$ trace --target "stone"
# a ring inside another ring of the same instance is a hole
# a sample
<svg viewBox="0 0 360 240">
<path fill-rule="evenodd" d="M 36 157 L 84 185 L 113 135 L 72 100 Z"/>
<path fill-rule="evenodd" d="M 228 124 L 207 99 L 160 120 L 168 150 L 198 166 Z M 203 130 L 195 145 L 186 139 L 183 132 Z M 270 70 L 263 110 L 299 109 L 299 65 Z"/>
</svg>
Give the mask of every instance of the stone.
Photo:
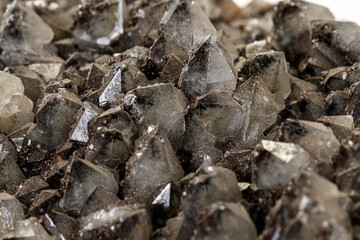
<svg viewBox="0 0 360 240">
<path fill-rule="evenodd" d="M 216 30 L 206 15 L 196 1 L 183 0 L 179 0 L 174 3 L 171 7 L 169 11 L 166 12 L 160 22 L 161 30 L 166 33 L 175 41 L 177 45 L 181 48 L 187 53 L 193 45 L 206 36 L 212 34 L 216 35 Z"/>
<path fill-rule="evenodd" d="M 130 65 L 123 63 L 121 63 L 113 67 L 112 71 L 105 77 L 104 82 L 104 86 L 99 98 L 99 106 L 103 107 L 108 104 L 115 103 L 117 99 L 117 95 L 120 93 L 125 93 L 131 90 L 141 86 L 145 86 L 149 85 L 149 82 L 145 75 L 138 69 Z"/>
<path fill-rule="evenodd" d="M 330 11 L 325 7 L 305 1 L 283 1 L 276 6 L 273 17 L 274 25 L 274 30 L 272 36 L 273 44 L 284 51 L 288 60 L 296 66 L 299 65 L 302 60 L 309 56 L 312 43 L 310 38 L 311 30 L 311 21 L 315 19 L 322 19 L 331 20 L 335 18 Z"/>
<path fill-rule="evenodd" d="M 84 102 L 82 108 L 78 110 L 76 122 L 74 124 L 71 131 L 70 130 L 69 138 L 70 140 L 79 142 L 83 143 L 87 143 L 89 141 L 88 124 L 91 120 L 98 116 L 101 112 L 102 111 L 95 106 L 88 102 Z"/>
<path fill-rule="evenodd" d="M 96 212 L 85 217 L 80 218 L 80 227 L 79 236 L 83 239 L 102 239 L 106 238 L 111 239 L 127 239 L 131 240 L 142 239 L 150 239 L 152 231 L 150 219 L 145 209 L 135 209 L 129 206 L 119 207 L 113 208 L 107 211 L 103 210 Z"/>
<path fill-rule="evenodd" d="M 70 57 L 76 50 L 74 44 L 74 42 L 72 38 L 66 38 L 54 42 L 54 45 L 57 47 L 59 56 L 64 59 L 66 59 Z"/>
<path fill-rule="evenodd" d="M 230 56 L 221 44 L 219 43 L 214 35 L 209 36 L 201 39 L 191 51 L 187 65 L 183 69 L 178 84 L 189 99 L 193 99 L 198 96 L 214 91 L 227 92 L 225 91 L 231 92 L 235 90 L 237 81 L 237 73 L 233 64 Z"/>
<path fill-rule="evenodd" d="M 308 152 L 312 158 L 318 161 L 323 162 L 329 162 L 334 155 L 336 154 L 340 147 L 340 143 L 335 136 L 332 130 L 321 123 L 312 122 L 308 121 L 288 119 L 284 121 L 281 127 L 279 140 L 281 141 L 293 143 L 297 144 Z"/>
<path fill-rule="evenodd" d="M 240 139 L 242 140 L 241 145 L 254 147 L 255 146 L 265 131 L 269 128 L 276 122 L 279 111 L 280 112 L 274 99 L 265 82 L 260 79 L 249 79 L 243 83 L 236 88 L 234 95 L 235 100 L 241 104 L 244 110 L 244 122 L 241 131 Z"/>
<path fill-rule="evenodd" d="M 249 79 L 253 79 L 260 80 L 264 81 L 273 95 L 274 99 L 277 104 L 279 109 L 281 110 L 285 108 L 284 100 L 290 95 L 291 91 L 290 81 L 288 72 L 286 62 L 285 56 L 283 52 L 277 52 L 271 51 L 269 52 L 261 53 L 257 55 L 252 59 L 247 60 L 243 66 L 239 71 L 239 77 L 241 77 L 246 81 Z"/>
<path fill-rule="evenodd" d="M 322 72 L 321 75 L 322 79 L 321 83 L 324 88 L 325 92 L 337 91 L 337 90 L 341 91 L 347 89 L 345 88 L 349 88 L 352 84 L 356 83 L 358 78 L 360 74 L 360 67 L 359 63 L 356 63 L 351 66 L 343 66 L 335 68 L 330 69 Z"/>
<path fill-rule="evenodd" d="M 71 93 L 64 92 L 60 93 L 45 94 L 45 95 L 40 104 L 35 117 L 36 126 L 30 133 L 31 137 L 45 148 L 51 150 L 56 148 L 60 144 L 68 138 L 71 127 L 75 121 L 75 116 L 77 112 L 81 107 L 82 103 L 75 94 Z"/>
<path fill-rule="evenodd" d="M 266 140 L 262 140 L 253 153 L 252 166 L 252 171 L 253 183 L 255 183 L 257 187 L 265 189 L 270 189 L 284 187 L 290 183 L 290 180 L 303 169 L 305 169 L 311 165 L 314 161 L 306 151 L 297 144 L 289 143 L 277 142 Z"/>
<path fill-rule="evenodd" d="M 245 118 L 245 112 L 243 107 L 234 99 L 230 93 L 213 92 L 199 98 L 198 98 L 193 109 L 190 109 L 189 113 L 186 117 L 186 122 L 187 126 L 185 136 L 184 147 L 187 151 L 202 147 L 207 145 L 212 146 L 217 146 L 221 149 L 236 145 L 240 139 Z"/>
<path fill-rule="evenodd" d="M 338 139 L 340 142 L 344 139 L 347 139 L 351 134 L 354 129 L 354 121 L 352 116 L 350 115 L 341 115 L 337 116 L 323 116 L 316 121 L 322 123 L 326 126 L 330 127 L 332 130 L 334 134 Z"/>
<path fill-rule="evenodd" d="M 22 83 L 21 79 L 13 75 L 0 71 L 0 132 L 8 134 L 26 124 L 33 121 L 34 116 L 32 111 L 33 103 L 28 97 L 24 96 L 24 86 Z"/>
<path fill-rule="evenodd" d="M 50 186 L 38 176 L 34 176 L 26 180 L 19 186 L 18 190 L 15 195 L 17 199 L 21 202 L 26 206 L 30 207 L 31 204 L 34 198 L 44 189 L 48 188 Z"/>
<path fill-rule="evenodd" d="M 95 190 L 99 186 L 101 186 L 117 195 L 119 189 L 119 185 L 112 174 L 106 170 L 99 167 L 94 164 L 84 160 L 80 159 L 74 159 L 71 164 L 71 169 L 69 174 L 69 178 L 66 185 L 66 190 L 63 199 L 62 207 L 66 212 L 75 216 L 79 214 L 81 209 L 88 198 Z"/>
<path fill-rule="evenodd" d="M 238 202 L 241 198 L 241 193 L 237 183 L 236 175 L 231 171 L 225 168 L 208 166 L 205 166 L 201 168 L 194 174 L 186 176 L 182 181 L 183 189 L 181 200 L 181 208 L 184 213 L 185 217 L 194 222 L 201 211 L 201 208 L 205 206 L 219 201 L 230 202 Z"/>
<path fill-rule="evenodd" d="M 342 22 L 330 20 L 313 20 L 311 23 L 311 39 L 312 43 L 311 56 L 309 60 L 310 64 L 315 66 L 316 69 L 323 70 L 340 66 L 351 65 L 354 63 L 359 61 L 360 41 L 358 40 L 360 35 L 360 27 L 356 23 L 350 22 Z"/>
<path fill-rule="evenodd" d="M 185 130 L 185 116 L 187 112 L 187 101 L 181 90 L 177 89 L 171 84 L 157 84 L 150 86 L 137 88 L 127 93 L 127 94 L 124 98 L 124 104 L 130 111 L 132 116 L 136 121 L 141 132 L 145 132 L 149 125 L 159 125 L 159 129 L 166 135 L 175 150 L 180 148 Z"/>
<path fill-rule="evenodd" d="M 118 1 L 104 2 L 97 4 L 94 2 L 85 3 L 80 6 L 80 10 L 77 14 L 77 18 L 73 32 L 74 40 L 81 49 L 88 50 L 98 50 L 107 49 L 122 33 L 123 35 L 129 16 L 128 10 L 124 0 L 116 0 Z"/>
<path fill-rule="evenodd" d="M 55 211 L 51 211 L 50 213 L 46 213 L 43 217 L 42 221 L 44 226 L 47 231 L 58 238 L 63 239 L 71 239 L 75 237 L 77 233 L 78 229 L 78 223 L 76 219 L 69 216 L 63 213 Z"/>
<path fill-rule="evenodd" d="M 92 213 L 99 211 L 103 209 L 105 210 L 109 210 L 113 208 L 121 205 L 122 201 L 112 192 L 106 189 L 101 186 L 98 186 L 89 197 L 84 204 L 81 210 L 81 216 L 87 216 L 91 214 Z"/>
<path fill-rule="evenodd" d="M 47 83 L 56 80 L 59 76 L 60 78 L 61 74 L 65 71 L 65 65 L 62 63 L 35 63 L 28 66 L 30 70 L 34 71 L 35 72 L 41 76 Z"/>
<path fill-rule="evenodd" d="M 124 182 L 124 191 L 125 199 L 133 199 L 142 202 L 146 201 L 155 190 L 160 186 L 170 181 L 178 181 L 183 177 L 184 173 L 183 169 L 166 135 L 158 128 L 156 126 L 150 125 L 146 133 L 138 139 L 136 140 L 133 154 L 127 162 L 126 165 L 126 172 Z M 143 179 L 147 179 L 147 181 L 142 181 Z"/>
<path fill-rule="evenodd" d="M 21 1 L 13 1 L 3 16 L 3 18 L 0 29 L 0 45 L 3 50 L 1 57 L 2 61 L 8 65 L 16 65 L 26 63 L 28 58 L 32 56 L 49 56 L 53 54 L 54 50 L 49 46 L 54 36 L 52 29 L 30 8 L 26 7 Z"/>
<path fill-rule="evenodd" d="M 304 172 L 296 178 L 290 192 L 277 201 L 276 205 L 271 210 L 268 216 L 266 229 L 263 233 L 262 238 L 270 238 L 275 236 L 281 239 L 311 239 L 315 236 L 320 236 L 323 238 L 352 239 L 350 219 L 346 211 L 341 206 L 342 194 L 334 184 L 319 176 L 312 172 Z"/>
<path fill-rule="evenodd" d="M 1 189 L 11 194 L 15 193 L 20 185 L 25 179 L 25 177 L 16 162 L 17 160 L 16 150 L 9 140 L 2 134 L 0 134 L 0 189 Z"/>
<path fill-rule="evenodd" d="M 15 229 L 1 236 L 4 240 L 16 239 L 31 240 L 35 239 L 40 240 L 53 240 L 50 236 L 42 226 L 39 221 L 35 218 L 31 218 L 20 221 Z"/>
<path fill-rule="evenodd" d="M 229 239 L 240 239 L 249 240 L 256 239 L 257 235 L 256 228 L 245 209 L 240 203 L 236 203 L 216 202 L 203 208 L 196 222 L 196 228 L 194 236 L 194 239 Z"/>
<path fill-rule="evenodd" d="M 2 234 L 12 230 L 15 228 L 18 222 L 24 219 L 24 211 L 22 206 L 20 202 L 14 197 L 4 192 L 5 193 L 0 193 L 0 234 Z"/>
</svg>

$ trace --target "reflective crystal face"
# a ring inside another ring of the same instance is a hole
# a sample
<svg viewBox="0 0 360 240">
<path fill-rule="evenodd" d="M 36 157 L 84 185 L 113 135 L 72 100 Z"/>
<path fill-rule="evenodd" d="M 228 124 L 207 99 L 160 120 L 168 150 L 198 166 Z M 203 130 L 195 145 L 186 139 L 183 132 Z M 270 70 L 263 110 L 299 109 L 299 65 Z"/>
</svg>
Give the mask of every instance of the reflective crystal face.
<svg viewBox="0 0 360 240">
<path fill-rule="evenodd" d="M 188 98 L 194 98 L 203 94 L 214 91 L 230 92 L 235 91 L 237 79 L 237 73 L 232 63 L 232 59 L 220 43 L 217 41 L 215 36 L 211 35 L 202 39 L 191 52 L 191 57 L 187 65 L 183 69 L 179 81 L 179 85 Z"/>
<path fill-rule="evenodd" d="M 75 127 L 70 135 L 70 140 L 82 142 L 87 143 L 89 139 L 88 127 L 88 123 L 93 119 L 99 115 L 97 111 L 87 102 L 84 102 L 83 105 L 82 109 L 80 109 L 80 115 L 78 116 L 78 120 L 77 122 L 76 120 Z"/>
</svg>

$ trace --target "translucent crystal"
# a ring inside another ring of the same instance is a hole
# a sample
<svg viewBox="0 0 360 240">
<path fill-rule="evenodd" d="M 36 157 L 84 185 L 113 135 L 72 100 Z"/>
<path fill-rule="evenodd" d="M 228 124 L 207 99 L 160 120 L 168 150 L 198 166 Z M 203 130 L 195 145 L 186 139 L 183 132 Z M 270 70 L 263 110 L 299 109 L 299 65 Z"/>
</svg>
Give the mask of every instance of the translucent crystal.
<svg viewBox="0 0 360 240">
<path fill-rule="evenodd" d="M 338 139 L 340 141 L 349 137 L 354 129 L 354 121 L 352 116 L 350 115 L 341 115 L 337 116 L 323 116 L 316 121 L 322 123 L 326 126 L 330 127 L 332 130 L 334 134 Z"/>
<path fill-rule="evenodd" d="M 24 87 L 22 83 L 21 79 L 13 75 L 0 71 L 0 131 L 8 134 L 13 131 L 19 128 L 28 123 L 33 121 L 33 112 L 32 114 L 33 103 L 30 99 L 24 96 Z"/>
<path fill-rule="evenodd" d="M 87 161 L 79 159 L 74 159 L 72 163 L 70 174 L 70 178 L 68 180 L 63 200 L 63 208 L 65 211 L 75 215 L 79 214 L 82 207 L 87 199 L 93 192 L 98 186 L 101 186 L 116 194 L 117 194 L 119 187 L 117 182 L 114 177 L 110 173 L 103 169 Z"/>
<path fill-rule="evenodd" d="M 68 93 L 55 93 L 51 94 L 46 94 L 42 100 L 40 104 L 37 112 L 35 118 L 36 123 L 36 127 L 32 130 L 30 134 L 37 142 L 43 146 L 48 149 L 54 149 L 61 143 L 67 139 L 72 126 L 76 119 L 74 117 L 79 109 L 81 108 L 82 104 L 76 95 Z"/>
<path fill-rule="evenodd" d="M 217 40 L 216 37 L 211 35 L 201 40 L 192 51 L 188 64 L 183 69 L 179 81 L 179 85 L 188 98 L 194 98 L 197 96 L 213 91 L 228 91 L 230 92 L 235 90 L 237 81 L 237 73 L 234 66 L 233 66 L 231 57 L 223 47 Z"/>
<path fill-rule="evenodd" d="M 274 27 L 273 38 L 274 44 L 284 51 L 288 60 L 295 65 L 299 64 L 301 60 L 305 58 L 310 54 L 311 44 L 310 34 L 311 28 L 310 22 L 314 19 L 327 19 L 331 20 L 335 18 L 327 8 L 305 1 L 291 1 L 281 1 L 277 6 L 273 15 Z"/>
<path fill-rule="evenodd" d="M 198 170 L 195 174 L 185 177 L 182 181 L 184 188 L 181 201 L 181 207 L 186 217 L 194 221 L 200 212 L 202 207 L 219 201 L 230 202 L 236 202 L 240 200 L 241 196 L 240 190 L 238 186 L 235 174 L 231 171 L 224 168 L 208 166 L 204 166 Z"/>
<path fill-rule="evenodd" d="M 45 81 L 37 74 L 25 66 L 16 66 L 8 68 L 9 73 L 18 77 L 21 79 L 24 86 L 24 94 L 30 99 L 34 102 L 36 102 L 45 87 Z"/>
<path fill-rule="evenodd" d="M 44 56 L 52 54 L 48 49 L 47 45 L 52 41 L 54 34 L 52 30 L 32 9 L 27 7 L 20 1 L 17 0 L 12 2 L 3 17 L 3 20 L 0 29 L 0 45 L 3 50 L 1 57 L 4 62 L 9 65 L 17 65 L 25 62 L 27 57 L 34 56 Z"/>
<path fill-rule="evenodd" d="M 62 63 L 35 63 L 30 65 L 29 64 L 29 69 L 37 73 L 38 74 L 43 77 L 43 79 L 47 82 L 53 81 L 60 76 L 65 69 L 65 65 Z"/>
<path fill-rule="evenodd" d="M 47 231 L 53 235 L 61 239 L 69 239 L 73 238 L 76 234 L 78 229 L 78 223 L 76 219 L 69 216 L 61 212 L 59 212 L 53 210 L 49 213 L 46 213 L 43 217 L 43 224 Z"/>
<path fill-rule="evenodd" d="M 19 222 L 16 228 L 13 230 L 1 236 L 4 240 L 16 239 L 31 240 L 35 239 L 38 240 L 52 240 L 53 238 L 49 235 L 36 218 L 30 218 Z"/>
<path fill-rule="evenodd" d="M 235 239 L 241 236 L 241 239 L 248 240 L 256 239 L 257 235 L 255 226 L 252 221 L 244 207 L 241 203 L 234 203 L 218 202 L 204 207 L 198 218 L 196 222 L 196 231 L 195 229 L 194 239 L 206 239 L 210 238 L 215 240 L 228 239 Z"/>
<path fill-rule="evenodd" d="M 89 103 L 84 101 L 82 109 L 79 110 L 81 114 L 79 115 L 80 117 L 76 123 L 75 122 L 75 126 L 74 130 L 70 134 L 70 140 L 82 142 L 87 143 L 89 139 L 88 128 L 88 123 L 93 119 L 99 115 L 99 112 L 95 110 L 93 106 Z"/>
<path fill-rule="evenodd" d="M 186 130 L 184 146 L 186 150 L 192 150 L 207 145 L 224 145 L 225 149 L 228 143 L 236 145 L 239 141 L 241 135 L 245 117 L 245 112 L 243 107 L 234 99 L 230 93 L 213 92 L 209 94 L 197 99 L 195 108 L 191 110 L 187 116 L 187 130 Z"/>
<path fill-rule="evenodd" d="M 16 193 L 16 197 L 26 206 L 30 206 L 31 203 L 37 194 L 38 194 L 44 189 L 48 188 L 50 186 L 38 176 L 35 176 L 25 180 L 19 187 L 18 191 Z"/>
<path fill-rule="evenodd" d="M 23 208 L 20 202 L 14 197 L 6 193 L 0 193 L 0 234 L 5 233 L 15 228 L 18 222 L 19 221 L 24 219 L 24 213 Z"/>
<path fill-rule="evenodd" d="M 149 198 L 151 193 L 153 193 L 156 188 L 170 181 L 178 181 L 183 177 L 184 172 L 177 157 L 176 156 L 168 139 L 156 126 L 150 125 L 146 133 L 135 142 L 135 151 L 131 158 L 127 161 L 124 192 L 127 199 L 136 199 L 143 202 Z M 141 181 L 144 179 L 148 179 L 145 181 Z"/>
<path fill-rule="evenodd" d="M 290 182 L 291 178 L 302 170 L 310 166 L 313 160 L 305 150 L 298 145 L 291 143 L 273 142 L 275 141 L 262 140 L 254 153 L 253 164 L 253 179 L 257 186 L 261 188 L 269 189 L 286 186 Z"/>
<path fill-rule="evenodd" d="M 341 203 L 344 196 L 334 184 L 319 176 L 312 172 L 304 172 L 294 179 L 294 184 L 288 194 L 279 199 L 268 215 L 267 228 L 263 233 L 262 238 L 294 239 L 310 239 L 319 233 L 323 238 L 334 239 L 341 239 L 348 240 L 352 239 L 350 219 L 346 211 L 342 208 Z"/>
<path fill-rule="evenodd" d="M 5 191 L 9 193 L 14 194 L 19 186 L 25 178 L 19 167 L 16 162 L 17 161 L 16 152 L 15 148 L 7 138 L 2 134 L 0 134 L 0 188 Z"/>
<path fill-rule="evenodd" d="M 99 48 L 101 49 L 109 47 L 124 31 L 125 26 L 128 20 L 128 11 L 124 0 L 117 0 L 110 3 L 95 4 L 95 2 L 87 5 L 82 6 L 84 11 L 79 12 L 79 18 L 80 20 L 75 23 L 75 28 L 73 32 L 74 38 L 80 48 L 85 49 L 95 49 Z"/>
<path fill-rule="evenodd" d="M 129 206 L 119 207 L 113 208 L 109 210 L 101 210 L 80 219 L 80 236 L 84 239 L 101 239 L 105 238 L 114 239 L 127 239 L 131 240 L 144 239 L 150 239 L 152 231 L 150 219 L 145 209 L 134 209 Z"/>
<path fill-rule="evenodd" d="M 312 49 L 310 63 L 314 65 L 321 70 L 346 65 L 351 65 L 356 62 L 359 62 L 360 44 L 359 38 L 360 36 L 360 27 L 356 23 L 350 22 L 342 22 L 327 20 L 315 20 L 311 22 L 312 32 L 311 31 Z"/>
<path fill-rule="evenodd" d="M 277 104 L 279 109 L 281 110 L 285 108 L 284 100 L 290 95 L 291 91 L 289 76 L 288 74 L 285 56 L 283 52 L 277 52 L 272 51 L 268 52 L 257 54 L 254 59 L 249 59 L 240 70 L 239 75 L 245 79 L 243 80 L 247 80 L 251 78 L 264 81 L 273 95 L 274 99 Z"/>
<path fill-rule="evenodd" d="M 187 53 L 193 45 L 198 42 L 201 38 L 212 34 L 216 35 L 216 30 L 206 15 L 196 1 L 182 0 L 177 0 L 173 5 L 170 10 L 166 12 L 160 22 L 161 30 L 168 34 L 177 44 L 180 47 Z"/>
<path fill-rule="evenodd" d="M 98 186 L 86 201 L 83 206 L 81 212 L 81 216 L 86 216 L 97 211 L 104 209 L 105 211 L 118 206 L 121 205 L 121 201 L 117 196 L 117 195 L 101 186 Z"/>
<path fill-rule="evenodd" d="M 159 125 L 159 129 L 166 134 L 174 149 L 176 150 L 180 147 L 185 130 L 185 121 L 184 117 L 187 111 L 187 101 L 181 90 L 177 89 L 171 84 L 156 84 L 156 85 L 138 88 L 131 91 L 125 96 L 124 101 L 125 105 L 127 106 L 143 132 L 145 131 L 149 125 Z"/>
<path fill-rule="evenodd" d="M 243 106 L 245 114 L 244 115 L 245 118 L 241 133 L 242 145 L 254 146 L 263 135 L 264 131 L 276 122 L 278 114 L 280 111 L 277 107 L 272 95 L 264 81 L 254 78 L 256 79 L 250 79 L 239 85 L 235 91 L 234 98 Z"/>
<path fill-rule="evenodd" d="M 295 120 L 287 119 L 283 124 L 280 131 L 281 133 L 280 140 L 282 141 L 291 142 L 299 145 L 309 153 L 311 157 L 317 160 L 324 162 L 329 162 L 330 160 L 339 149 L 340 145 L 332 130 L 321 123 L 299 120 Z"/>
</svg>

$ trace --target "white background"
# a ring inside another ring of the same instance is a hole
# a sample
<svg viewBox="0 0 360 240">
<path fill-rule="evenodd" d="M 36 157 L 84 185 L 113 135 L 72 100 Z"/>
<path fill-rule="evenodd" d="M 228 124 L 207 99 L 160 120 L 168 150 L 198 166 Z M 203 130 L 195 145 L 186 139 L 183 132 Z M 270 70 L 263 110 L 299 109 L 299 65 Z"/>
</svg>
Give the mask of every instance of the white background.
<svg viewBox="0 0 360 240">
<path fill-rule="evenodd" d="M 360 24 L 360 1 L 358 0 L 308 0 L 306 1 L 311 2 L 328 7 L 332 13 L 333 13 L 336 18 L 336 20 L 343 21 L 354 21 Z M 233 0 L 240 6 L 244 6 L 250 2 L 252 1 L 250 0 Z M 274 3 L 279 2 L 278 0 L 267 0 L 267 2 Z"/>
</svg>

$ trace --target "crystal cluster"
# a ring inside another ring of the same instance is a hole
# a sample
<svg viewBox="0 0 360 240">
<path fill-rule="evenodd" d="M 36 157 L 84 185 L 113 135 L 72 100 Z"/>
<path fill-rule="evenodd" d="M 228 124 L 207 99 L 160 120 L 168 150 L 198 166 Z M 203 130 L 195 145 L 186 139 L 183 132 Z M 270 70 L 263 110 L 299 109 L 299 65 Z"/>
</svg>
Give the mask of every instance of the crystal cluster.
<svg viewBox="0 0 360 240">
<path fill-rule="evenodd" d="M 61 239 L 182 240 L 265 239 L 278 240 L 297 239 L 301 240 L 322 239 L 360 240 L 360 27 L 355 23 L 337 21 L 326 7 L 299 0 L 286 0 L 274 5 L 258 0 L 241 9 L 229 0 L 0 0 L 0 239 Z"/>
</svg>

